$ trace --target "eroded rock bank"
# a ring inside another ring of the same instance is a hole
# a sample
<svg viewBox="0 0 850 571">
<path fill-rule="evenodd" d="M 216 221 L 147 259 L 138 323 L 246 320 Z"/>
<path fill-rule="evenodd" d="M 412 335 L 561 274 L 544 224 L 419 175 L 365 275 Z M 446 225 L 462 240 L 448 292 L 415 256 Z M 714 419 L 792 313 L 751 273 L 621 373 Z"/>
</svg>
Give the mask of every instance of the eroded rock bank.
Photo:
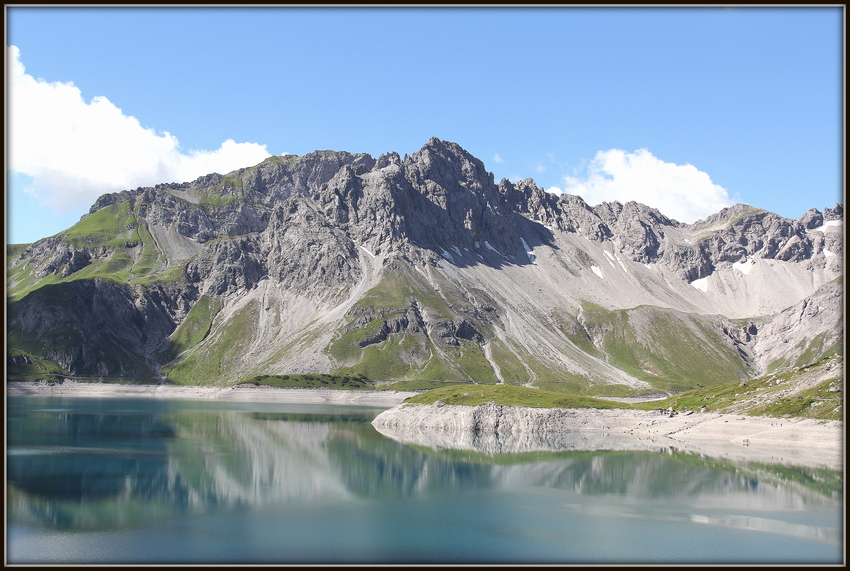
<svg viewBox="0 0 850 571">
<path fill-rule="evenodd" d="M 402 404 L 378 414 L 372 424 L 379 432 L 400 442 L 440 449 L 472 450 L 487 454 L 571 450 L 643 450 L 662 451 L 668 449 L 755 461 L 784 462 L 835 467 L 843 465 L 843 422 L 809 419 L 783 419 L 710 413 L 670 416 L 667 412 L 618 409 L 552 409 L 506 406 L 489 403 L 478 406 Z"/>
</svg>

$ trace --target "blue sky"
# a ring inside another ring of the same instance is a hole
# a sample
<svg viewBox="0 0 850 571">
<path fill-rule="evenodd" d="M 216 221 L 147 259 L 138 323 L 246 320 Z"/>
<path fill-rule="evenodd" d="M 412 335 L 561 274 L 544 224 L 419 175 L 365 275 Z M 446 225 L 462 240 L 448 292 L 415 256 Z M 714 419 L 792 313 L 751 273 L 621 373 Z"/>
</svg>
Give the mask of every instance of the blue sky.
<svg viewBox="0 0 850 571">
<path fill-rule="evenodd" d="M 268 155 L 328 149 L 372 153 L 414 153 L 432 136 L 458 143 L 484 162 L 497 180 L 532 178 L 543 188 L 580 194 L 592 205 L 605 200 L 644 202 L 683 222 L 691 222 L 740 201 L 792 218 L 843 201 L 843 8 L 355 8 L 7 8 L 8 243 L 29 243 L 72 226 L 100 194 L 252 166 Z"/>
</svg>

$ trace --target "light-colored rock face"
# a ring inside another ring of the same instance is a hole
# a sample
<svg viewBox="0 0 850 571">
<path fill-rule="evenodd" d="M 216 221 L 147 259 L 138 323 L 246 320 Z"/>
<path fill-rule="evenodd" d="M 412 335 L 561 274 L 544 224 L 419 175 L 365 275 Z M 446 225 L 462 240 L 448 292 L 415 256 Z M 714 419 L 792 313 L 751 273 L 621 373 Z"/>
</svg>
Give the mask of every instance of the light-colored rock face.
<svg viewBox="0 0 850 571">
<path fill-rule="evenodd" d="M 381 412 L 371 423 L 380 433 L 399 442 L 440 450 L 469 450 L 484 454 L 499 454 L 575 450 L 647 450 L 656 451 L 669 449 L 719 458 L 745 458 L 750 461 L 770 462 L 781 456 L 803 465 L 839 467 L 843 466 L 842 421 L 788 420 L 781 423 L 772 418 L 710 413 L 672 414 L 664 410 L 647 411 L 618 409 L 554 409 L 504 406 L 487 403 L 479 406 L 402 404 Z"/>
<path fill-rule="evenodd" d="M 531 180 L 495 183 L 483 164 L 454 143 L 433 139 L 410 157 L 319 151 L 300 157 L 273 157 L 256 166 L 223 175 L 211 174 L 190 183 L 161 185 L 101 196 L 83 221 L 63 234 L 35 243 L 9 263 L 9 288 L 15 304 L 9 323 L 17 337 L 39 345 L 71 374 L 90 374 L 105 367 L 112 375 L 125 352 L 156 371 L 170 359 L 226 362 L 210 376 L 221 382 L 259 373 L 354 371 L 376 378 L 435 378 L 535 384 L 556 381 L 614 383 L 647 387 L 658 379 L 680 385 L 738 379 L 759 374 L 781 360 L 787 367 L 831 350 L 843 335 L 840 300 L 843 253 L 843 208 L 812 210 L 796 221 L 740 204 L 691 225 L 681 224 L 642 204 L 610 202 L 591 207 L 578 196 L 548 194 Z M 139 337 L 108 350 L 93 340 L 107 318 L 97 294 L 75 301 L 80 318 L 68 319 L 69 307 L 54 296 L 23 296 L 47 281 L 81 281 L 96 276 L 108 278 L 126 299 L 116 321 Z M 717 370 L 700 381 L 701 364 L 681 365 L 676 342 L 704 354 Z M 166 349 L 184 323 L 209 330 L 175 355 Z M 73 335 L 57 335 L 42 327 L 51 314 L 70 324 Z M 218 299 L 215 313 L 189 314 L 200 300 Z"/>
</svg>

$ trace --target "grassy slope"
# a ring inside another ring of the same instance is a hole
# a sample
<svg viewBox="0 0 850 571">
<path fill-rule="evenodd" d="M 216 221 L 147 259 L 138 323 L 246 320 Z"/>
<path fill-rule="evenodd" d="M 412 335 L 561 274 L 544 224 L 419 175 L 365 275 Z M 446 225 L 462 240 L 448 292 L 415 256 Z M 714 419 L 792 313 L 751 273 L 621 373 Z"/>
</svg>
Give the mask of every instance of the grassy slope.
<svg viewBox="0 0 850 571">
<path fill-rule="evenodd" d="M 170 382 L 181 384 L 206 384 L 224 382 L 243 382 L 249 379 L 234 378 L 233 372 L 241 366 L 245 351 L 257 330 L 259 305 L 256 300 L 252 300 L 230 316 L 225 326 L 216 322 L 218 309 L 212 306 L 193 315 L 185 331 L 176 330 L 171 339 L 179 343 L 194 343 L 188 350 L 163 368 L 163 372 Z"/>
<path fill-rule="evenodd" d="M 781 373 L 775 373 L 744 382 L 729 383 L 683 392 L 662 401 L 637 404 L 636 408 L 648 409 L 672 407 L 677 410 L 699 410 L 702 406 L 709 412 L 745 414 L 757 416 L 784 416 L 838 420 L 843 419 L 843 380 L 841 372 L 842 356 L 837 358 L 824 358 L 816 363 Z M 830 388 L 839 390 L 830 393 Z"/>
<path fill-rule="evenodd" d="M 749 381 L 723 384 L 683 392 L 663 400 L 632 404 L 609 401 L 580 396 L 570 396 L 550 391 L 505 385 L 454 385 L 428 391 L 405 400 L 409 403 L 430 404 L 437 402 L 473 406 L 489 402 L 503 405 L 545 408 L 615 408 L 645 410 L 666 409 L 670 407 L 678 411 L 697 411 L 704 407 L 707 412 L 746 414 L 756 416 L 797 417 L 836 420 L 843 419 L 843 383 L 839 359 L 826 359 L 815 364 L 779 375 L 770 375 Z"/>
<path fill-rule="evenodd" d="M 16 257 L 22 253 L 30 244 L 7 244 L 7 259 L 12 259 Z"/>
<path fill-rule="evenodd" d="M 213 298 L 207 295 L 202 295 L 189 312 L 183 321 L 171 335 L 169 349 L 171 358 L 189 349 L 204 340 L 209 333 L 213 320 L 221 308 L 221 301 L 217 298 Z"/>
<path fill-rule="evenodd" d="M 706 317 L 656 307 L 642 306 L 631 309 L 611 311 L 585 302 L 583 315 L 585 327 L 604 331 L 599 347 L 608 357 L 609 363 L 659 389 L 674 391 L 737 381 L 748 377 L 750 372 L 740 356 L 718 333 Z"/>
<path fill-rule="evenodd" d="M 83 248 L 104 250 L 109 253 L 101 258 L 92 260 L 90 264 L 65 277 L 61 277 L 64 266 L 59 268 L 56 273 L 41 278 L 37 277 L 31 268 L 24 268 L 25 264 L 20 264 L 7 272 L 7 281 L 10 285 L 8 293 L 9 301 L 13 302 L 46 285 L 102 277 L 126 283 L 141 280 L 148 283 L 154 279 L 164 260 L 146 227 L 140 224 L 128 201 L 105 206 L 62 233 L 62 241 L 77 248 Z M 166 279 L 176 279 L 175 271 L 169 270 Z"/>
<path fill-rule="evenodd" d="M 518 386 L 504 385 L 454 385 L 428 391 L 416 396 L 406 399 L 405 403 L 433 404 L 439 401 L 444 404 L 452 404 L 474 406 L 490 402 L 498 404 L 539 408 L 597 408 L 601 409 L 622 408 L 629 408 L 628 404 L 560 393 Z"/>
</svg>

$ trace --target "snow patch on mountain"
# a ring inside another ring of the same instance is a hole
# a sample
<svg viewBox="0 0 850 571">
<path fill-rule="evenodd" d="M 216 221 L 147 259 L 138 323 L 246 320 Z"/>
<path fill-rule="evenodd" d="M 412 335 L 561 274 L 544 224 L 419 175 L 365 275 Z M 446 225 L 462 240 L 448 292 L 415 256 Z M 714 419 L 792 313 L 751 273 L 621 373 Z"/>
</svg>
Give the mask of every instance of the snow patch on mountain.
<svg viewBox="0 0 850 571">
<path fill-rule="evenodd" d="M 745 275 L 749 275 L 750 271 L 754 265 L 754 261 L 752 259 L 748 259 L 744 262 L 736 262 L 732 264 L 733 268 L 739 271 Z"/>
<path fill-rule="evenodd" d="M 695 288 L 706 293 L 707 293 L 708 289 L 708 277 L 704 277 L 693 281 L 689 284 Z"/>
</svg>

